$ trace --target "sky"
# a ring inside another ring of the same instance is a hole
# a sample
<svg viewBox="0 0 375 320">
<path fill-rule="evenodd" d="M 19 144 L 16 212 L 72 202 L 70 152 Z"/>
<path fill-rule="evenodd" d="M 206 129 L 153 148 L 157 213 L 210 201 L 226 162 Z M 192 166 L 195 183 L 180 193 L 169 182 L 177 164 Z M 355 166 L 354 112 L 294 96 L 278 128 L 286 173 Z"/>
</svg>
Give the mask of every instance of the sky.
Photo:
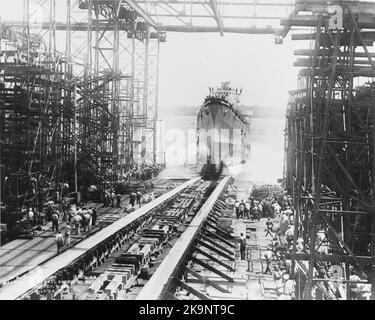
<svg viewBox="0 0 375 320">
<path fill-rule="evenodd" d="M 298 69 L 293 66 L 293 49 L 300 46 L 287 39 L 282 46 L 274 44 L 274 37 L 270 35 L 240 35 L 226 34 L 222 37 L 218 34 L 200 34 L 168 33 L 166 43 L 162 43 L 160 52 L 159 99 L 160 106 L 184 105 L 200 105 L 208 91 L 208 86 L 217 86 L 223 81 L 230 80 L 236 87 L 243 88 L 242 104 L 278 107 L 285 107 L 288 99 L 288 91 L 296 88 L 297 84 Z"/>
<path fill-rule="evenodd" d="M 246 35 L 226 34 L 222 37 L 219 33 L 176 33 L 168 32 L 166 43 L 161 43 L 160 53 L 159 94 L 159 107 L 181 105 L 200 105 L 208 91 L 208 86 L 217 86 L 223 81 L 231 81 L 235 87 L 243 88 L 242 103 L 249 105 L 258 105 L 285 108 L 288 98 L 288 91 L 296 88 L 298 71 L 293 65 L 293 49 L 307 47 L 287 40 L 281 45 L 275 45 L 273 35 Z M 22 0 L 14 0 L 2 6 L 2 11 L 0 15 L 2 20 L 22 20 Z M 57 20 L 64 20 L 64 0 L 57 1 Z M 32 19 L 44 19 L 48 17 L 48 10 L 43 10 L 38 14 Z"/>
</svg>

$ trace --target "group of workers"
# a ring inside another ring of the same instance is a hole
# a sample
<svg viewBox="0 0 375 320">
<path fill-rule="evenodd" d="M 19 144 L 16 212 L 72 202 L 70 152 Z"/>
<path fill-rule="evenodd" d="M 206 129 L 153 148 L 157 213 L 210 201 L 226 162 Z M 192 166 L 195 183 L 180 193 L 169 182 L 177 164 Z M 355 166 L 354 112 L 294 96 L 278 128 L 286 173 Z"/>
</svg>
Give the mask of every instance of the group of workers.
<svg viewBox="0 0 375 320">
<path fill-rule="evenodd" d="M 276 196 L 270 196 L 260 201 L 255 199 L 251 195 L 247 201 L 241 200 L 241 202 L 237 200 L 234 205 L 237 219 L 250 219 L 254 220 L 256 219 L 259 221 L 262 216 L 274 217 L 280 213 L 282 206 L 289 206 L 291 202 L 291 198 L 286 196 L 282 199 L 277 199 Z"/>
<path fill-rule="evenodd" d="M 261 205 L 259 202 L 257 203 L 252 199 L 251 199 L 245 203 L 243 199 L 241 202 L 237 201 L 236 200 L 235 206 L 235 210 L 237 219 L 252 219 L 252 220 L 256 219 L 260 220 L 261 216 Z"/>
<path fill-rule="evenodd" d="M 128 181 L 132 181 L 134 180 L 139 181 L 143 181 L 152 179 L 158 175 L 163 168 L 163 166 L 158 164 L 153 164 L 143 163 L 145 164 L 135 166 L 134 168 L 124 173 L 123 174 L 123 180 Z"/>
<path fill-rule="evenodd" d="M 80 235 L 81 229 L 82 228 L 84 232 L 88 231 L 91 227 L 96 225 L 97 215 L 97 211 L 95 207 L 88 209 L 84 206 L 72 206 L 68 211 L 68 213 L 63 215 L 63 222 L 66 222 L 66 226 L 63 235 L 59 228 L 59 217 L 57 213 L 53 214 L 54 218 L 52 220 L 52 231 L 57 230 L 56 240 L 58 254 L 61 250 L 65 245 L 70 245 L 70 241 L 71 231 L 74 226 L 76 235 Z"/>
<path fill-rule="evenodd" d="M 107 189 L 104 191 L 103 204 L 104 202 L 104 207 L 115 207 L 120 208 L 121 206 L 121 198 L 122 198 L 121 194 L 117 193 L 117 195 L 114 191 L 114 189 Z"/>
<path fill-rule="evenodd" d="M 80 235 L 81 229 L 85 232 L 90 229 L 91 226 L 95 226 L 98 215 L 95 207 L 89 209 L 84 205 L 69 205 L 63 201 L 60 204 L 50 201 L 43 207 L 42 213 L 33 207 L 29 207 L 26 216 L 27 222 L 31 224 L 32 230 L 38 225 L 42 226 L 47 222 L 52 222 L 52 231 L 58 232 L 57 233 L 55 240 L 56 241 L 58 254 L 64 246 L 70 244 L 70 236 L 73 228 L 78 236 Z M 104 207 L 114 207 L 121 208 L 122 195 L 114 193 L 113 189 L 109 189 L 105 191 L 104 202 Z M 143 194 L 139 191 L 137 192 L 132 192 L 129 197 L 129 203 L 132 208 L 136 205 L 141 205 Z M 59 229 L 59 224 L 61 221 L 67 223 L 62 233 Z"/>
<path fill-rule="evenodd" d="M 292 197 L 285 195 L 278 199 L 274 196 L 270 196 L 265 199 L 260 200 L 256 200 L 251 196 L 248 201 L 236 201 L 234 206 L 237 219 L 256 220 L 260 221 L 261 217 L 266 217 L 265 226 L 265 237 L 272 236 L 272 242 L 266 249 L 262 257 L 265 261 L 265 265 L 263 273 L 273 275 L 276 283 L 276 290 L 283 289 L 279 295 L 293 295 L 295 282 L 290 277 L 290 265 L 286 259 L 285 253 L 291 248 L 294 234 L 294 211 Z M 241 232 L 239 244 L 241 260 L 246 260 L 246 236 Z M 303 242 L 299 242 L 298 250 L 302 250 L 303 246 Z M 280 246 L 280 239 L 285 239 Z"/>
</svg>

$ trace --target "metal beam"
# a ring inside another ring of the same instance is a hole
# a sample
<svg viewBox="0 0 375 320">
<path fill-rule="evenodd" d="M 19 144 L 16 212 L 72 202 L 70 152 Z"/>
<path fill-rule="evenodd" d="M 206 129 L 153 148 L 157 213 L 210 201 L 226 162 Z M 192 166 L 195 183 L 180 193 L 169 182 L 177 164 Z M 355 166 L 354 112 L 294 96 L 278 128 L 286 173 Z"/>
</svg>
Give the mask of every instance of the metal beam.
<svg viewBox="0 0 375 320">
<path fill-rule="evenodd" d="M 147 12 L 136 3 L 136 1 L 130 0 L 122 0 L 122 2 L 125 2 L 142 17 L 148 24 L 156 29 L 157 29 L 158 25 L 156 21 L 153 20 Z"/>
<path fill-rule="evenodd" d="M 200 25 L 202 26 L 180 25 L 182 26 L 174 25 L 161 25 L 156 28 L 160 31 L 173 32 L 188 32 L 195 33 L 193 32 L 202 33 L 219 32 L 219 27 Z M 223 32 L 226 33 L 252 34 L 272 34 L 272 35 L 280 33 L 283 30 L 270 27 L 268 28 L 246 27 L 223 27 Z"/>
<path fill-rule="evenodd" d="M 327 291 L 320 282 L 315 282 L 315 284 L 321 291 L 328 300 L 333 300 L 332 298 Z M 307 269 L 301 262 L 297 260 L 300 266 L 302 271 L 304 272 L 307 277 L 309 272 Z M 314 278 L 311 278 L 311 282 L 313 279 Z M 307 285 L 305 288 L 305 289 L 307 288 L 308 289 Z"/>
<path fill-rule="evenodd" d="M 223 24 L 222 19 L 220 15 L 220 13 L 217 6 L 217 1 L 215 0 L 210 0 L 210 7 L 212 8 L 214 15 L 216 21 L 219 29 L 220 35 L 223 36 Z"/>
<path fill-rule="evenodd" d="M 328 262 L 335 263 L 347 262 L 356 264 L 355 260 L 351 256 L 347 255 L 342 255 L 320 254 L 315 254 L 315 260 L 318 261 Z M 309 259 L 309 254 L 307 253 L 295 253 L 297 254 L 290 253 L 286 253 L 285 257 L 287 258 L 285 259 L 293 259 L 293 258 L 300 261 L 308 261 Z M 371 264 L 375 262 L 373 257 L 367 256 L 369 257 L 363 256 L 357 256 L 356 258 L 364 264 Z"/>
</svg>

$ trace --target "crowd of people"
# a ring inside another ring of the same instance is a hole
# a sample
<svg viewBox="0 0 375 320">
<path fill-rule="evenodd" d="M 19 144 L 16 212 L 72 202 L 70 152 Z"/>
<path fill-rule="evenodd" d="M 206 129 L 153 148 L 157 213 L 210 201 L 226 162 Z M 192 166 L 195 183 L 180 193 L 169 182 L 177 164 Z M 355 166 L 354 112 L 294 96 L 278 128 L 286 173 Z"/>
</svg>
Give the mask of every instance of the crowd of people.
<svg viewBox="0 0 375 320">
<path fill-rule="evenodd" d="M 276 290 L 279 296 L 294 296 L 294 290 L 295 283 L 290 276 L 290 262 L 286 258 L 286 252 L 291 249 L 294 233 L 294 210 L 292 198 L 286 194 L 282 196 L 271 195 L 263 199 L 255 199 L 251 195 L 247 201 L 236 201 L 234 207 L 237 219 L 241 219 L 255 221 L 260 221 L 261 218 L 266 218 L 265 225 L 265 236 L 273 239 L 263 254 L 265 265 L 263 273 L 272 275 L 276 284 Z M 241 233 L 240 242 L 240 251 L 241 259 L 245 259 L 246 239 Z"/>
<path fill-rule="evenodd" d="M 281 207 L 278 200 L 276 196 L 270 197 L 265 198 L 260 201 L 255 199 L 251 195 L 246 202 L 243 200 L 239 201 L 239 200 L 236 201 L 234 206 L 237 219 L 253 220 L 257 220 L 259 221 L 261 217 L 265 216 L 270 217 L 274 217 L 280 213 Z M 291 200 L 290 198 L 286 197 L 285 201 L 287 202 Z M 282 204 L 284 204 L 284 199 L 282 199 Z"/>
<path fill-rule="evenodd" d="M 149 180 L 154 178 L 160 173 L 163 168 L 163 165 L 157 164 L 153 164 L 145 163 L 140 165 L 136 165 L 134 168 L 127 171 L 122 174 L 122 179 L 125 181 L 142 181 Z"/>
<path fill-rule="evenodd" d="M 28 210 L 26 219 L 33 228 L 37 226 L 44 226 L 47 222 L 52 222 L 52 231 L 57 233 L 55 241 L 57 245 L 58 254 L 64 246 L 70 244 L 70 234 L 74 231 L 76 235 L 80 235 L 82 231 L 85 232 L 90 230 L 90 228 L 96 225 L 98 215 L 95 207 L 89 208 L 84 204 L 69 204 L 63 201 L 56 203 L 54 201 L 48 201 L 41 212 L 35 207 L 30 207 Z M 115 193 L 113 188 L 108 188 L 104 190 L 103 203 L 103 207 L 112 207 L 121 208 L 123 197 L 121 194 Z M 137 205 L 141 205 L 142 201 L 148 201 L 152 200 L 152 196 L 144 195 L 139 191 L 129 193 L 129 202 L 130 208 L 133 208 Z M 66 225 L 61 229 L 61 221 Z M 128 213 L 128 209 L 126 205 L 124 212 Z"/>
<path fill-rule="evenodd" d="M 271 196 L 259 201 L 255 200 L 250 197 L 248 201 L 236 201 L 235 206 L 236 217 L 239 219 L 252 220 L 260 220 L 261 217 L 266 218 L 265 223 L 265 237 L 271 240 L 262 257 L 265 264 L 263 273 L 272 275 L 276 284 L 275 288 L 280 299 L 301 299 L 304 295 L 304 289 L 307 279 L 305 273 L 298 266 L 294 271 L 294 275 L 292 278 L 291 260 L 286 258 L 288 253 L 292 252 L 294 245 L 294 237 L 296 237 L 295 249 L 297 253 L 309 253 L 309 247 L 301 236 L 301 232 L 295 232 L 302 229 L 302 225 L 295 226 L 295 209 L 293 203 L 293 199 L 286 193 L 281 197 Z M 370 285 L 366 284 L 366 275 L 358 268 L 350 267 L 350 279 L 353 283 L 348 284 L 350 297 L 346 296 L 345 284 L 331 281 L 321 281 L 320 285 L 337 298 L 343 297 L 361 300 L 368 299 L 371 293 Z M 317 261 L 314 271 L 314 278 L 320 278 L 325 279 L 334 277 L 341 273 L 343 278 L 345 277 L 340 266 L 328 261 Z M 329 247 L 324 241 L 327 235 L 327 230 L 319 229 L 317 233 L 315 248 L 319 254 L 329 254 Z M 327 298 L 321 289 L 314 285 L 313 290 L 313 298 L 318 300 Z M 240 242 L 240 247 L 241 259 L 245 259 L 246 239 L 241 233 Z"/>
</svg>

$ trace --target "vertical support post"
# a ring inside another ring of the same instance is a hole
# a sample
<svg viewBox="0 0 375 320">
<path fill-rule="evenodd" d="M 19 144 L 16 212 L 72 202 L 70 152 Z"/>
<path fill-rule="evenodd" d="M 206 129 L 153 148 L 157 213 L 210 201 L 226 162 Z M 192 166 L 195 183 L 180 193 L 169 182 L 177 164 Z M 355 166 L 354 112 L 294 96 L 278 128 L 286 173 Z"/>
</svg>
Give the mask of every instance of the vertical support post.
<svg viewBox="0 0 375 320">
<path fill-rule="evenodd" d="M 72 67 L 71 48 L 71 0 L 66 0 L 66 6 L 67 10 L 66 19 L 66 26 L 67 24 L 66 31 L 66 48 L 65 52 L 66 66 L 67 66 L 66 70 L 68 78 L 70 79 L 72 75 Z"/>
<path fill-rule="evenodd" d="M 117 179 L 117 175 L 119 159 L 118 144 L 118 131 L 122 129 L 119 126 L 119 105 L 120 101 L 119 99 L 120 89 L 119 62 L 120 45 L 119 34 L 119 26 L 118 9 L 113 12 L 114 16 L 114 28 L 113 63 L 114 81 L 113 79 L 112 104 L 113 129 L 112 138 L 112 153 L 113 161 L 112 165 L 113 175 L 113 179 Z M 119 0 L 119 7 L 121 3 Z"/>
<path fill-rule="evenodd" d="M 134 164 L 134 129 L 135 125 L 134 120 L 135 98 L 135 56 L 136 52 L 135 43 L 135 24 L 133 24 L 132 37 L 132 42 L 131 63 L 131 77 L 130 108 L 131 108 L 130 112 L 129 127 L 130 125 L 131 140 L 128 142 L 132 145 L 130 145 L 130 166 L 133 170 Z"/>
<path fill-rule="evenodd" d="M 323 171 L 323 161 L 324 163 L 326 145 L 327 141 L 330 110 L 329 110 L 332 97 L 333 88 L 334 88 L 339 44 L 340 36 L 340 32 L 337 31 L 336 38 L 333 42 L 334 50 L 332 61 L 332 66 L 331 73 L 328 80 L 328 89 L 325 96 L 326 98 L 322 105 L 324 109 L 323 117 L 323 124 L 321 130 L 321 140 L 318 155 L 318 163 L 316 173 L 316 179 L 314 197 L 314 206 L 312 214 L 312 220 L 310 238 L 310 249 L 309 262 L 308 279 L 306 297 L 307 300 L 311 300 L 311 296 L 313 277 L 313 273 L 315 262 L 315 244 L 317 232 L 317 226 L 319 211 L 319 206 L 321 198 L 321 187 Z"/>
<path fill-rule="evenodd" d="M 81 142 L 85 147 L 89 145 L 90 140 L 88 136 L 89 128 L 88 129 L 89 123 L 89 119 L 90 113 L 89 109 L 90 105 L 90 99 L 88 93 L 90 89 L 90 81 L 92 61 L 92 20 L 93 4 L 93 0 L 88 0 L 88 17 L 87 38 L 87 42 L 86 55 L 84 65 L 85 65 L 84 72 L 84 77 L 83 100 L 83 105 L 81 127 L 82 125 L 82 140 Z M 91 154 L 86 156 L 92 156 Z"/>
<path fill-rule="evenodd" d="M 31 95 L 30 90 L 31 92 L 30 79 L 30 26 L 30 0 L 26 0 L 24 3 L 24 25 L 27 44 L 27 103 L 29 104 L 31 99 Z M 28 112 L 27 119 L 28 117 L 27 126 L 27 132 L 30 132 L 30 121 L 31 117 L 30 116 L 29 109 L 28 107 Z M 31 142 L 31 135 L 27 135 L 27 145 L 30 146 Z M 29 171 L 29 175 L 31 173 L 32 169 L 32 160 L 31 162 Z"/>
<path fill-rule="evenodd" d="M 373 144 L 373 148 L 372 152 L 373 156 L 372 161 L 372 171 L 371 180 L 372 184 L 371 193 L 371 202 L 372 206 L 371 211 L 372 211 L 371 218 L 371 239 L 370 252 L 372 257 L 374 257 L 375 255 L 375 158 L 375 113 L 373 116 L 372 140 Z M 375 300 L 375 264 L 373 261 L 371 269 L 371 279 L 369 279 L 371 283 L 371 300 Z"/>
<path fill-rule="evenodd" d="M 160 47 L 160 42 L 159 38 L 157 42 L 157 46 L 156 69 L 156 76 L 155 97 L 155 104 L 154 108 L 155 108 L 153 132 L 153 160 L 154 166 L 157 162 L 157 153 L 158 141 L 157 137 L 158 119 L 158 99 L 159 79 L 159 75 Z"/>
<path fill-rule="evenodd" d="M 77 104 L 77 88 L 76 84 L 74 84 L 73 99 L 73 106 L 74 116 L 73 125 L 74 153 L 74 191 L 77 195 L 78 191 L 78 185 L 77 166 Z"/>
<path fill-rule="evenodd" d="M 145 32 L 145 36 L 144 40 L 145 40 L 144 64 L 144 68 L 143 91 L 143 97 L 142 120 L 142 127 L 141 150 L 141 163 L 144 163 L 146 159 L 147 154 L 146 150 L 147 142 L 147 120 L 148 114 L 147 116 L 148 98 L 148 79 L 149 57 L 149 32 L 148 27 Z"/>
<path fill-rule="evenodd" d="M 49 50 L 51 58 L 55 56 L 56 48 L 56 0 L 50 0 L 50 15 L 49 34 Z"/>
</svg>

